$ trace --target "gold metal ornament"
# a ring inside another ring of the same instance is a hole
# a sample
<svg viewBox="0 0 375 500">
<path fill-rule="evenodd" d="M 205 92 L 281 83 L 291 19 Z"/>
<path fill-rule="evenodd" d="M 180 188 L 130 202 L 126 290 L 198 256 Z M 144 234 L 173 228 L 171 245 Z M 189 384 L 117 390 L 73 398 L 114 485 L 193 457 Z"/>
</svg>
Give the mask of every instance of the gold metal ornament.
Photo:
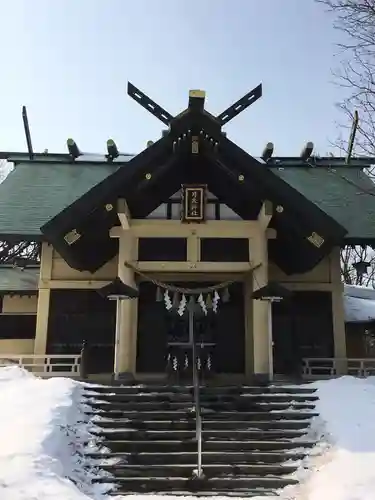
<svg viewBox="0 0 375 500">
<path fill-rule="evenodd" d="M 72 229 L 71 231 L 66 234 L 65 233 L 64 239 L 68 245 L 72 245 L 73 244 L 81 238 L 81 234 L 75 229 Z"/>
<path fill-rule="evenodd" d="M 315 247 L 319 248 L 323 245 L 325 240 L 317 233 L 316 232 L 312 232 L 312 234 L 307 238 L 309 242 L 315 246 Z"/>
</svg>

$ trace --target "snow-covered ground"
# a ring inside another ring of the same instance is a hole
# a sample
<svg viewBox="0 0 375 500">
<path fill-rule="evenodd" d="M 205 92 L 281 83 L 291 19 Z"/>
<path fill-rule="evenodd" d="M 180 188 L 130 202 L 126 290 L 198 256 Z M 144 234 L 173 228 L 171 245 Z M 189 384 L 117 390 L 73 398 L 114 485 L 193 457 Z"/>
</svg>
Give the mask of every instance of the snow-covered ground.
<svg viewBox="0 0 375 500">
<path fill-rule="evenodd" d="M 103 498 L 100 486 L 92 487 L 91 480 L 96 470 L 82 470 L 81 454 L 83 450 L 83 444 L 79 444 L 90 440 L 90 423 L 84 422 L 83 407 L 79 404 L 83 385 L 69 379 L 57 378 L 45 380 L 35 377 L 30 373 L 17 367 L 12 366 L 0 369 L 0 500 L 82 500 Z"/>
<path fill-rule="evenodd" d="M 93 484 L 92 479 L 99 472 L 93 468 L 83 470 L 81 458 L 83 443 L 92 440 L 92 427 L 84 418 L 80 401 L 83 385 L 68 379 L 57 379 L 42 380 L 16 367 L 0 368 L 0 500 L 109 500 L 102 486 Z M 321 416 L 314 421 L 311 438 L 319 435 L 321 439 L 311 455 L 297 472 L 302 484 L 281 490 L 279 500 L 375 500 L 375 377 L 361 380 L 350 377 L 343 377 L 335 380 L 314 383 L 320 397 L 317 408 Z"/>
<path fill-rule="evenodd" d="M 317 393 L 320 399 L 317 403 L 317 407 L 320 417 L 315 419 L 313 426 L 315 433 L 321 437 L 312 457 L 306 461 L 307 469 L 298 472 L 302 484 L 290 490 L 290 497 L 284 490 L 285 500 L 375 500 L 375 377 L 360 379 L 347 376 L 332 380 L 316 382 L 308 385 L 318 388 Z"/>
</svg>

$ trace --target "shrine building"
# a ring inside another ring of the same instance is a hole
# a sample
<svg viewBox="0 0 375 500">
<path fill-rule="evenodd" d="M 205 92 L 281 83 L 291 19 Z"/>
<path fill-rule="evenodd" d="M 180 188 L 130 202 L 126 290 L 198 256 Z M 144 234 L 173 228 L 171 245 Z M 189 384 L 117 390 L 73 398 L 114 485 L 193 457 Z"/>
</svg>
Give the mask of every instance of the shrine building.
<svg viewBox="0 0 375 500">
<path fill-rule="evenodd" d="M 0 185 L 0 238 L 1 242 L 0 291 L 3 299 L 0 320 L 0 357 L 12 354 L 79 354 L 84 340 L 88 350 L 88 371 L 92 374 L 112 374 L 115 368 L 123 375 L 143 379 L 168 377 L 168 370 L 184 370 L 191 361 L 191 331 L 186 310 L 195 307 L 193 327 L 205 370 L 220 380 L 268 380 L 275 376 L 294 376 L 305 358 L 337 358 L 344 374 L 347 353 L 339 249 L 346 245 L 375 245 L 375 189 L 365 171 L 374 162 L 372 158 L 314 156 L 313 144 L 309 141 L 298 156 L 276 157 L 271 142 L 255 157 L 238 147 L 222 129 L 227 123 L 261 96 L 260 85 L 216 117 L 206 110 L 204 91 L 190 91 L 187 109 L 174 117 L 129 83 L 128 94 L 164 124 L 160 140 L 147 142 L 147 147 L 137 155 L 122 154 L 113 140 L 108 141 L 106 155 L 83 154 L 73 139 L 67 141 L 67 154 L 33 153 L 27 126 L 28 151 L 0 153 L 14 168 Z M 119 287 L 115 300 L 104 290 Z M 128 301 L 126 290 L 137 290 L 136 296 Z"/>
</svg>

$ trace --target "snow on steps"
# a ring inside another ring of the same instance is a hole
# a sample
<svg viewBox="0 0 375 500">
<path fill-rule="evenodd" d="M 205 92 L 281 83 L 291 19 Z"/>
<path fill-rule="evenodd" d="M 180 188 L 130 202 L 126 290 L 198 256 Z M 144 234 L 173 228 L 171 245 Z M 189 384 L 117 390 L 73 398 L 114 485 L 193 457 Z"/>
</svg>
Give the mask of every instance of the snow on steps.
<svg viewBox="0 0 375 500">
<path fill-rule="evenodd" d="M 67 379 L 40 380 L 19 367 L 0 368 L 0 499 L 5 500 L 109 500 L 106 492 L 113 489 L 107 466 L 112 464 L 128 476 L 128 469 L 134 469 L 138 477 L 149 476 L 149 463 L 153 465 L 153 475 L 159 478 L 163 467 L 172 466 L 178 477 L 185 477 L 195 465 L 196 452 L 171 453 L 167 462 L 166 454 L 144 453 L 138 463 L 127 465 L 124 453 L 114 454 L 101 446 L 96 435 L 100 429 L 113 429 L 113 422 L 100 415 L 83 415 L 91 408 L 79 402 L 83 391 L 109 392 L 107 388 L 84 384 Z M 263 474 L 273 476 L 284 475 L 300 482 L 277 491 L 277 500 L 303 499 L 318 500 L 325 498 L 332 500 L 374 500 L 375 482 L 375 378 L 359 379 L 352 377 L 342 377 L 338 379 L 317 382 L 298 388 L 307 390 L 316 389 L 316 411 L 321 417 L 312 417 L 312 425 L 299 440 L 320 440 L 305 459 L 306 450 L 302 447 L 295 450 L 265 451 L 250 450 L 246 452 L 232 451 L 226 453 L 206 452 L 207 475 L 211 477 L 225 477 L 231 471 L 242 477 Z M 289 412 L 272 411 L 272 420 L 264 418 L 264 412 L 255 412 L 264 419 L 249 420 L 250 415 L 240 412 L 241 417 L 220 419 L 210 411 L 205 417 L 205 428 L 209 430 L 283 429 L 306 430 L 306 417 L 298 419 Z M 172 429 L 181 430 L 194 429 L 194 420 L 190 417 L 174 419 L 137 419 L 133 414 L 130 419 L 119 418 L 121 425 L 127 428 L 155 431 Z M 242 493 L 260 499 L 271 493 L 271 487 L 265 488 L 245 488 L 244 493 L 228 490 L 223 492 L 226 497 L 237 497 Z M 194 491 L 194 496 L 216 496 L 221 492 L 217 491 Z M 123 393 L 138 393 L 141 387 L 122 388 Z M 187 490 L 175 491 L 172 496 L 189 495 Z M 279 392 L 278 388 L 267 388 L 268 392 Z M 238 467 L 232 471 L 231 463 L 239 463 Z M 107 475 L 106 483 L 96 480 Z M 253 388 L 254 393 L 262 393 L 263 389 Z M 289 393 L 291 388 L 283 387 L 283 393 Z M 87 453 L 83 464 L 82 452 Z M 307 420 L 313 415 L 308 412 Z M 136 500 L 143 500 L 138 494 Z M 285 469 L 280 471 L 280 463 Z"/>
</svg>

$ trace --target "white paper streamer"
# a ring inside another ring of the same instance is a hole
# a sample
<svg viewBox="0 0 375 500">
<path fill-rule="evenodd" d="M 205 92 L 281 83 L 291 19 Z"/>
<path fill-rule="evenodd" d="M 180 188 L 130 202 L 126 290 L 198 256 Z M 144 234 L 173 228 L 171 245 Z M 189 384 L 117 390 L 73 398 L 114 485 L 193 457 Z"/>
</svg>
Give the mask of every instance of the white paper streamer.
<svg viewBox="0 0 375 500">
<path fill-rule="evenodd" d="M 164 301 L 166 309 L 169 310 L 173 307 L 171 299 L 169 295 L 169 293 L 167 289 L 164 294 Z"/>
<path fill-rule="evenodd" d="M 177 312 L 181 317 L 185 313 L 187 302 L 186 296 L 184 295 L 183 295 L 178 308 Z"/>
<path fill-rule="evenodd" d="M 220 296 L 216 289 L 215 291 L 212 303 L 212 308 L 215 313 L 217 313 L 218 307 L 219 302 L 221 298 L 220 297 Z"/>
<path fill-rule="evenodd" d="M 205 315 L 207 315 L 207 307 L 202 294 L 200 294 L 197 301 L 198 303 L 201 307 Z"/>
</svg>

